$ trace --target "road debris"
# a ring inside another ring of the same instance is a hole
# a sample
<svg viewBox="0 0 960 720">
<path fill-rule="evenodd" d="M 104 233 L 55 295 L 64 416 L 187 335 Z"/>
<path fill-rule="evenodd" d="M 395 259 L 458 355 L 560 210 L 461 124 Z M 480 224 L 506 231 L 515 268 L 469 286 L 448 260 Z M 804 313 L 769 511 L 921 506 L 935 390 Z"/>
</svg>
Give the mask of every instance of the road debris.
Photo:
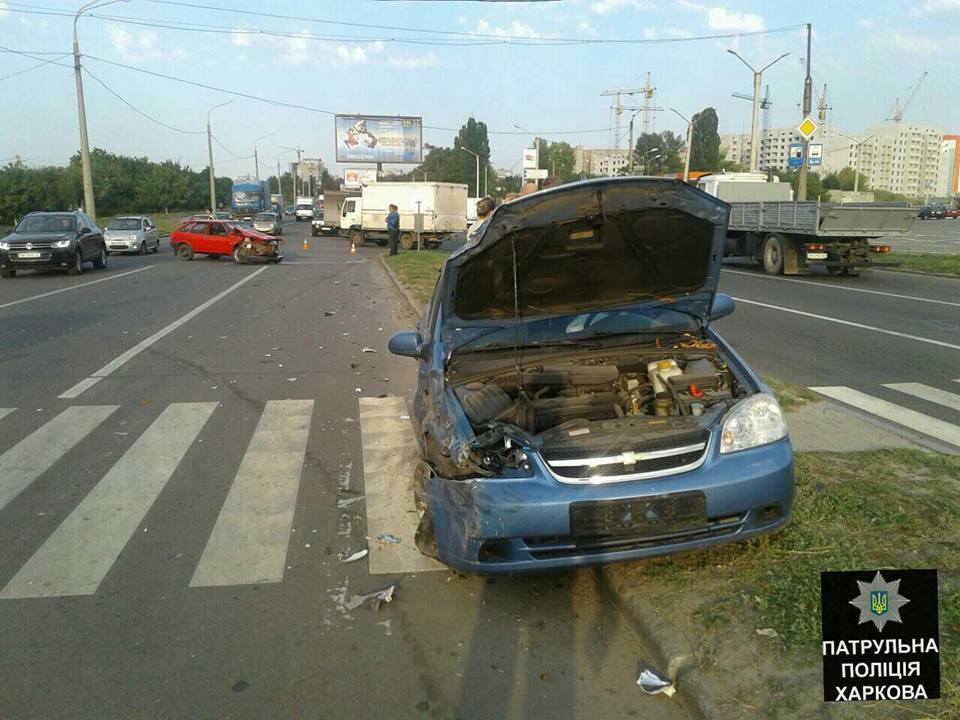
<svg viewBox="0 0 960 720">
<path fill-rule="evenodd" d="M 382 533 L 377 536 L 378 541 L 384 544 L 396 544 L 400 542 L 401 538 L 395 535 L 388 533 Z"/>
<path fill-rule="evenodd" d="M 388 603 L 392 602 L 395 589 L 395 585 L 392 585 L 382 590 L 376 591 L 363 595 L 353 595 L 344 605 L 347 610 L 353 610 L 365 604 L 378 611 L 383 603 Z"/>
<path fill-rule="evenodd" d="M 663 678 L 648 667 L 641 665 L 640 671 L 637 684 L 645 693 L 653 695 L 660 694 L 664 694 L 671 698 L 675 694 L 676 690 L 672 681 Z"/>
<path fill-rule="evenodd" d="M 340 557 L 342 563 L 350 563 L 356 561 L 365 557 L 369 553 L 367 548 L 355 552 L 346 558 Z"/>
<path fill-rule="evenodd" d="M 363 347 L 361 351 L 363 353 L 374 353 L 378 352 L 374 349 L 369 347 Z"/>
<path fill-rule="evenodd" d="M 780 636 L 775 629 L 771 628 L 760 628 L 755 630 L 756 634 L 765 637 L 773 638 L 777 638 Z"/>
</svg>

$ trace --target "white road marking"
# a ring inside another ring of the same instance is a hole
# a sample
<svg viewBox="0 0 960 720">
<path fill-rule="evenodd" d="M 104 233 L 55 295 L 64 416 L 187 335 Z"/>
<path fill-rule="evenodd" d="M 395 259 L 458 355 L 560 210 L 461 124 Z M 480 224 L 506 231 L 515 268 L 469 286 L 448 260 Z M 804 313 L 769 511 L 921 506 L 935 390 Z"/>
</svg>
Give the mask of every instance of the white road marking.
<svg viewBox="0 0 960 720">
<path fill-rule="evenodd" d="M 190 584 L 192 588 L 282 581 L 314 405 L 314 400 L 277 400 L 267 402 Z"/>
<path fill-rule="evenodd" d="M 927 401 L 960 411 L 960 395 L 941 390 L 921 383 L 910 382 L 904 383 L 885 384 L 882 386 L 891 389 L 920 398 Z"/>
<path fill-rule="evenodd" d="M 808 389 L 882 418 L 888 422 L 902 426 L 960 448 L 960 426 L 954 425 L 850 388 L 841 386 L 812 387 Z"/>
<path fill-rule="evenodd" d="M 365 259 L 361 260 L 330 261 L 285 261 L 279 265 L 284 266 L 304 264 L 325 264 L 323 265 L 330 264 L 336 265 L 345 264 L 363 264 L 369 262 Z"/>
<path fill-rule="evenodd" d="M 76 284 L 71 286 L 8 302 L 0 305 L 1 309 L 43 298 L 108 281 L 117 279 L 147 270 L 156 266 L 152 265 L 148 265 L 137 269 L 86 282 Z"/>
<path fill-rule="evenodd" d="M 93 378 L 101 379 L 110 375 L 130 360 L 164 337 L 188 322 L 223 298 L 268 269 L 263 267 L 246 276 L 238 282 L 204 302 L 175 321 L 134 346 L 111 361 L 85 379 L 58 396 L 62 398 L 75 398 L 96 382 Z"/>
<path fill-rule="evenodd" d="M 960 350 L 960 345 L 886 329 L 808 312 L 738 297 L 732 297 L 736 302 L 763 307 L 784 312 L 852 327 L 938 346 L 956 350 Z"/>
<path fill-rule="evenodd" d="M 59 399 L 74 399 L 104 378 L 101 377 L 88 377 L 78 383 L 58 396 Z"/>
<path fill-rule="evenodd" d="M 0 419 L 12 413 L 17 409 L 15 408 L 0 408 Z"/>
<path fill-rule="evenodd" d="M 368 562 L 370 574 L 391 574 L 446 569 L 440 563 L 421 554 L 416 547 L 414 539 L 419 520 L 414 501 L 413 485 L 414 469 L 419 459 L 419 452 L 403 396 L 391 396 L 384 398 L 359 398 L 360 417 L 364 466 L 364 493 L 366 506 L 367 534 L 370 538 Z M 383 532 L 398 536 L 401 541 L 395 544 L 379 543 L 376 538 Z"/>
<path fill-rule="evenodd" d="M 68 408 L 22 440 L 0 456 L 0 509 L 3 508 L 57 461 L 61 457 L 77 444 L 120 406 L 114 405 L 78 406 Z"/>
<path fill-rule="evenodd" d="M 0 594 L 0 599 L 94 594 L 218 404 L 214 402 L 201 403 L 177 403 L 169 405 L 118 461 L 19 571 Z"/>
<path fill-rule="evenodd" d="M 796 284 L 828 288 L 850 292 L 856 292 L 929 303 L 956 307 L 960 307 L 960 302 L 955 302 L 915 296 L 847 286 L 821 282 L 792 279 L 764 274 L 732 270 L 724 268 L 722 272 L 732 274 L 741 275 L 760 279 L 773 280 L 779 283 L 786 282 Z"/>
</svg>

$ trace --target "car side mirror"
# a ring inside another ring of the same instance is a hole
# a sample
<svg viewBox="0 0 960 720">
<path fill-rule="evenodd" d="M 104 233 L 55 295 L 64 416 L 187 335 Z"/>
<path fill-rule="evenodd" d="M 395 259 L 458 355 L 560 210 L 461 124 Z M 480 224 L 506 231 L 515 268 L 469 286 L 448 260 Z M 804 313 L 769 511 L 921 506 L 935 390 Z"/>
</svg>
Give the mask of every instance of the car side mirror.
<svg viewBox="0 0 960 720">
<path fill-rule="evenodd" d="M 82 226 L 79 230 L 79 235 L 83 235 L 87 234 L 91 232 L 90 228 L 86 227 L 87 226 Z"/>
<path fill-rule="evenodd" d="M 714 297 L 712 305 L 710 315 L 711 320 L 716 320 L 731 315 L 735 310 L 735 301 L 728 295 L 724 293 L 717 293 Z"/>
<path fill-rule="evenodd" d="M 390 352 L 396 355 L 414 358 L 421 359 L 424 347 L 420 333 L 415 331 L 402 331 L 393 335 L 390 339 L 388 344 L 388 348 Z"/>
</svg>

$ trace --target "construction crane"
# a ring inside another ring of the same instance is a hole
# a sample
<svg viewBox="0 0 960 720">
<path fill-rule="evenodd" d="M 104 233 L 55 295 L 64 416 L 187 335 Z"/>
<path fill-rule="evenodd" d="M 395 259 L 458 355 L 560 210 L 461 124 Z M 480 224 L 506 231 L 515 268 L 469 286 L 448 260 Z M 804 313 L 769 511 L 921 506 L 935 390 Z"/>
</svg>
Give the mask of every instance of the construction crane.
<svg viewBox="0 0 960 720">
<path fill-rule="evenodd" d="M 923 81 L 928 73 L 925 70 L 922 75 L 910 89 L 911 91 L 907 99 L 901 107 L 900 100 L 897 96 L 894 107 L 890 115 L 885 119 L 897 122 L 902 121 L 904 113 L 916 95 Z"/>
<path fill-rule="evenodd" d="M 827 85 L 825 82 L 822 92 L 819 97 L 818 104 L 818 115 L 819 129 L 822 135 L 827 135 L 827 126 L 828 112 L 832 110 L 832 108 L 829 104 L 827 92 Z"/>
<path fill-rule="evenodd" d="M 643 125 L 643 134 L 650 133 L 652 112 L 662 111 L 664 108 L 652 107 L 652 101 L 656 89 L 651 84 L 651 76 L 648 71 L 645 86 L 640 88 L 611 90 L 601 92 L 601 96 L 616 96 L 615 103 L 612 107 L 615 119 L 613 124 L 615 125 L 613 143 L 614 148 L 619 149 L 621 137 L 621 116 L 627 108 L 623 105 L 621 96 L 642 95 L 644 103 L 641 110 L 644 114 Z"/>
<path fill-rule="evenodd" d="M 770 97 L 770 87 L 768 83 L 765 88 L 764 96 L 760 100 L 760 107 L 762 112 L 761 119 L 761 148 L 769 134 L 771 123 L 771 113 L 772 101 Z M 735 92 L 732 96 L 739 99 L 747 100 L 753 103 L 753 96 L 747 94 Z"/>
</svg>

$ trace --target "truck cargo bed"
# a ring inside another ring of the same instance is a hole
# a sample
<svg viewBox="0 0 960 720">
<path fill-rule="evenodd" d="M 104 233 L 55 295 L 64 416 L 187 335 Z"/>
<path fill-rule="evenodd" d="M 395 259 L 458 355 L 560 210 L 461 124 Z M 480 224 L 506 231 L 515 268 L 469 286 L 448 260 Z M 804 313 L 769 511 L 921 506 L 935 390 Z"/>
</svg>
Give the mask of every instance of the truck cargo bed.
<svg viewBox="0 0 960 720">
<path fill-rule="evenodd" d="M 833 205 L 829 203 L 787 201 L 771 202 L 731 202 L 729 230 L 763 233 L 778 232 L 818 236 L 841 237 L 878 237 L 907 232 L 912 226 L 917 212 L 912 207 L 877 207 Z"/>
</svg>

